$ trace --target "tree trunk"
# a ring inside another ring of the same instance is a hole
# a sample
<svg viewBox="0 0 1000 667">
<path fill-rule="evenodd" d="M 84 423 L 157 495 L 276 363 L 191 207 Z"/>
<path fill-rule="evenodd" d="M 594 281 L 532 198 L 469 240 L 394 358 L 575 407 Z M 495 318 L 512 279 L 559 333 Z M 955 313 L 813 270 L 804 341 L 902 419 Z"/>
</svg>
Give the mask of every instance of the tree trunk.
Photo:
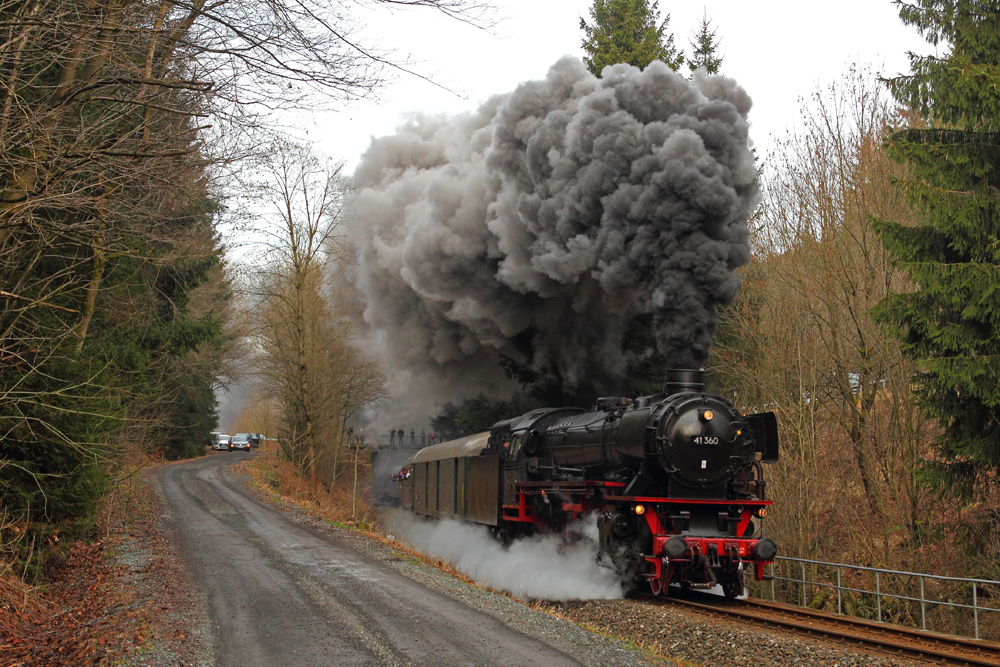
<svg viewBox="0 0 1000 667">
<path fill-rule="evenodd" d="M 93 256 L 92 261 L 92 268 L 86 291 L 77 332 L 78 341 L 76 345 L 76 351 L 79 355 L 82 350 L 86 340 L 88 330 L 94 311 L 98 292 L 103 276 L 105 265 L 105 254 L 102 247 L 103 235 L 98 235 L 92 245 Z"/>
</svg>

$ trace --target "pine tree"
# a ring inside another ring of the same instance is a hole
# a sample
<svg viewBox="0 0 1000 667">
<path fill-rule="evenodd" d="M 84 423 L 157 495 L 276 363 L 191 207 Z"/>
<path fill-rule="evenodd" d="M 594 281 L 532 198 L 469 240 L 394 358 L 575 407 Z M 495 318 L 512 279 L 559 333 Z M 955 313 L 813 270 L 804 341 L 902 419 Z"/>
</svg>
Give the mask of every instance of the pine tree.
<svg viewBox="0 0 1000 667">
<path fill-rule="evenodd" d="M 710 30 L 711 22 L 705 12 L 700 27 L 694 36 L 694 41 L 689 42 L 692 48 L 692 54 L 687 64 L 692 72 L 702 67 L 710 74 L 719 74 L 722 62 L 722 56 L 717 53 L 720 41 L 716 39 L 717 30 Z"/>
<path fill-rule="evenodd" d="M 912 177 L 901 185 L 912 203 L 923 214 L 923 224 L 912 226 L 878 220 L 884 243 L 913 282 L 914 290 L 889 296 L 875 313 L 900 339 L 905 352 L 918 361 L 921 402 L 928 413 L 938 419 L 943 430 L 937 442 L 937 452 L 925 466 L 925 477 L 941 492 L 967 498 L 981 497 L 995 486 L 1000 466 L 1000 189 L 1000 3 L 995 0 L 920 0 L 896 3 L 903 23 L 915 26 L 929 43 L 949 49 L 943 56 L 910 55 L 911 73 L 888 81 L 893 95 L 923 117 L 920 125 L 893 134 L 888 145 L 891 156 L 907 165 Z"/>
<path fill-rule="evenodd" d="M 627 63 L 643 69 L 654 60 L 660 60 L 676 71 L 684 63 L 684 55 L 675 47 L 673 33 L 667 33 L 670 14 L 660 23 L 658 4 L 656 0 L 651 3 L 647 0 L 594 0 L 590 10 L 592 25 L 580 18 L 580 27 L 584 34 L 582 45 L 588 55 L 583 59 L 589 71 L 599 77 L 604 67 L 618 63 Z"/>
</svg>

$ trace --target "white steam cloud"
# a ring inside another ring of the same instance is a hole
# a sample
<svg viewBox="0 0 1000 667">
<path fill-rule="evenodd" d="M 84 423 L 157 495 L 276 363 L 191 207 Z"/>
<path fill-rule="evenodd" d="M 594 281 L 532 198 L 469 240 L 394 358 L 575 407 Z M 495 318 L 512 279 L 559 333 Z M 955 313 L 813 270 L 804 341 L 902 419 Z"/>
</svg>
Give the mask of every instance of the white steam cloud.
<svg viewBox="0 0 1000 667">
<path fill-rule="evenodd" d="M 579 539 L 567 544 L 561 535 L 540 535 L 515 541 L 505 549 L 484 527 L 452 520 L 426 521 L 402 511 L 391 514 L 388 524 L 395 537 L 423 553 L 444 560 L 477 583 L 522 599 L 558 600 L 615 599 L 623 597 L 623 589 L 616 572 L 595 562 L 598 549 L 596 520 L 592 517 L 569 526 L 566 533 Z"/>
<path fill-rule="evenodd" d="M 674 366 L 698 367 L 706 358 L 717 323 L 716 308 L 733 300 L 740 283 L 735 270 L 750 259 L 746 220 L 758 200 L 755 165 L 748 138 L 750 98 L 732 79 L 696 74 L 691 82 L 657 61 L 641 71 L 625 64 L 607 68 L 599 80 L 588 72 L 577 57 L 558 60 L 544 80 L 523 83 L 512 93 L 496 96 L 472 113 L 453 117 L 414 115 L 394 135 L 374 139 L 355 172 L 355 193 L 347 208 L 348 234 L 359 252 L 357 268 L 349 277 L 364 304 L 369 346 L 390 367 L 390 394 L 418 394 L 427 402 L 452 400 L 488 390 L 514 389 L 497 363 L 503 353 L 572 389 L 585 382 L 597 388 L 617 386 L 624 372 L 623 339 L 628 322 L 635 316 L 651 316 L 658 348 Z M 531 359 L 525 355 L 525 338 L 530 338 Z"/>
</svg>

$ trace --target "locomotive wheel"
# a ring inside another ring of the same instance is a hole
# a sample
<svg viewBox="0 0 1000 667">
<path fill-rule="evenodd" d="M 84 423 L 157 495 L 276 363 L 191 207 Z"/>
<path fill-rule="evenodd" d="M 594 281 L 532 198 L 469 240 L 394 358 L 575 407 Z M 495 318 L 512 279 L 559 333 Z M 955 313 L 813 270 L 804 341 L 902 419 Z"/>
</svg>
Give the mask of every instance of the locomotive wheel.
<svg viewBox="0 0 1000 667">
<path fill-rule="evenodd" d="M 508 530 L 499 528 L 493 528 L 492 533 L 495 540 L 500 543 L 502 547 L 506 548 L 510 546 L 512 539 L 510 532 Z"/>
<path fill-rule="evenodd" d="M 744 592 L 744 587 L 741 571 L 737 571 L 725 574 L 720 582 L 726 599 L 730 600 L 734 599 Z"/>
<path fill-rule="evenodd" d="M 663 591 L 664 587 L 663 580 L 660 578 L 656 578 L 649 581 L 652 595 L 657 596 L 661 595 Z"/>
</svg>

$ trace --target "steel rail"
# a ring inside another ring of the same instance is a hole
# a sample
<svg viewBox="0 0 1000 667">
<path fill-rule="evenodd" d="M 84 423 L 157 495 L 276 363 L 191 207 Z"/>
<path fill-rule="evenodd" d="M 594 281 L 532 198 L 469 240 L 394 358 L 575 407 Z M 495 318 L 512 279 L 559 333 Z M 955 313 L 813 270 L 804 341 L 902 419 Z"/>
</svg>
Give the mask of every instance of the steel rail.
<svg viewBox="0 0 1000 667">
<path fill-rule="evenodd" d="M 792 631 L 797 634 L 836 641 L 897 656 L 921 660 L 943 665 L 971 667 L 995 667 L 1000 664 L 1000 644 L 973 640 L 953 636 L 927 632 L 818 611 L 752 599 L 729 602 L 703 602 L 680 597 L 657 597 L 642 595 L 644 599 L 658 603 L 687 607 L 696 611 L 720 617 L 734 617 L 765 626 Z"/>
</svg>

